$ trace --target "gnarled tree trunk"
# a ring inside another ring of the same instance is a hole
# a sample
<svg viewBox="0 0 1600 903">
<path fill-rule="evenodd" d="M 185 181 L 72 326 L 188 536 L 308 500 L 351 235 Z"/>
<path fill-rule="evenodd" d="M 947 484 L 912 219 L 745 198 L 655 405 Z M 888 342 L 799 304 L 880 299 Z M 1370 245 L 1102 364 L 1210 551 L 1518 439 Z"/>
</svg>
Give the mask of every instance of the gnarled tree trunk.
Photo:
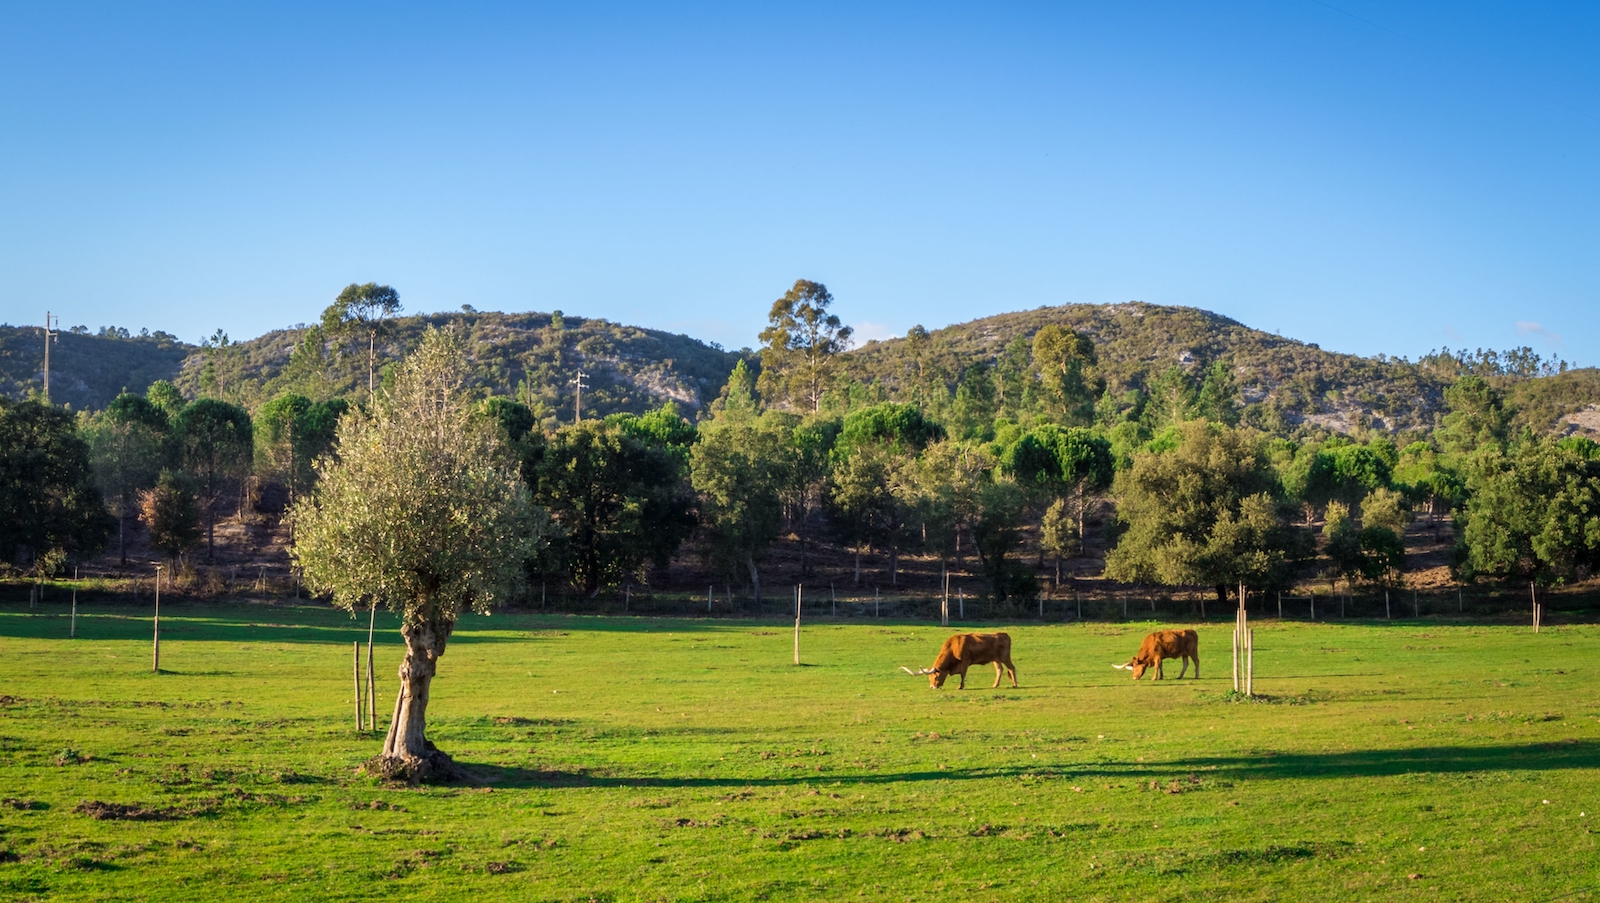
<svg viewBox="0 0 1600 903">
<path fill-rule="evenodd" d="M 425 737 L 426 713 L 432 680 L 454 624 L 434 621 L 417 624 L 405 624 L 400 628 L 408 650 L 398 672 L 400 685 L 392 721 L 385 739 L 382 753 L 368 764 L 368 769 L 388 779 L 402 779 L 414 784 L 421 781 L 448 779 L 454 775 L 456 769 L 450 757 L 436 749 Z"/>
</svg>

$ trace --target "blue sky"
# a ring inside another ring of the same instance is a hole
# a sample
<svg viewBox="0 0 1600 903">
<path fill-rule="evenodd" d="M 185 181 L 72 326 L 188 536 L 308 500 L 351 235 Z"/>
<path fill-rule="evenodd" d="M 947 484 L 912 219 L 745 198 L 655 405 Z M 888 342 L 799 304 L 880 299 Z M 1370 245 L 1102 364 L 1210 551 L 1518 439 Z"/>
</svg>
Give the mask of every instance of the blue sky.
<svg viewBox="0 0 1600 903">
<path fill-rule="evenodd" d="M 49 307 L 68 325 L 163 328 L 193 342 L 221 327 L 237 338 L 315 318 L 345 283 L 372 280 L 396 286 L 408 310 L 560 310 L 691 334 L 732 347 L 754 343 L 769 304 L 800 276 L 828 283 L 840 314 L 866 338 L 1047 304 L 1133 300 L 1201 307 L 1337 351 L 1415 356 L 1435 347 L 1520 346 L 1595 366 L 1600 289 L 1600 5 L 1269 2 L 931 5 L 320 4 L 0 5 L 0 321 L 34 324 Z"/>
</svg>

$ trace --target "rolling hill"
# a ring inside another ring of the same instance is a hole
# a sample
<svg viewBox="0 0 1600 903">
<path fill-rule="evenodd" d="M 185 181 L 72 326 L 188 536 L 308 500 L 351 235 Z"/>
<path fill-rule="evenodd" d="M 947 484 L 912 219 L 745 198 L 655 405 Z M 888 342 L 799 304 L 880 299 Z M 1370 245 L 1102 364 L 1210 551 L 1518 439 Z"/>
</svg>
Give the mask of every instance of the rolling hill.
<svg viewBox="0 0 1600 903">
<path fill-rule="evenodd" d="M 857 378 L 882 384 L 891 398 L 903 393 L 918 373 L 932 372 L 952 380 L 969 364 L 994 361 L 1015 338 L 1029 339 L 1047 323 L 1070 327 L 1091 337 L 1110 391 L 1144 387 L 1149 380 L 1174 366 L 1196 374 L 1219 359 L 1230 365 L 1245 405 L 1257 409 L 1246 419 L 1276 431 L 1305 426 L 1345 432 L 1358 428 L 1405 430 L 1430 428 L 1443 411 L 1443 389 L 1457 378 L 1458 369 L 1380 356 L 1373 358 L 1329 352 L 1320 347 L 1251 328 L 1221 315 L 1198 309 L 1130 302 L 1110 305 L 1065 305 L 997 315 L 927 332 L 925 338 L 899 338 L 870 344 L 851 353 L 850 370 Z M 1499 376 L 1492 378 L 1529 406 L 1527 422 L 1541 429 L 1551 428 L 1568 416 L 1600 402 L 1600 371 L 1591 369 L 1538 378 Z"/>
<path fill-rule="evenodd" d="M 1439 362 L 1341 354 L 1253 328 L 1206 310 L 1131 302 L 1111 305 L 1068 305 L 1002 314 L 858 348 L 845 356 L 846 372 L 865 383 L 878 383 L 888 398 L 906 398 L 915 381 L 942 380 L 949 386 L 971 365 L 992 363 L 1016 338 L 1028 339 L 1047 323 L 1069 326 L 1092 337 L 1107 384 L 1114 392 L 1139 387 L 1173 366 L 1195 374 L 1221 359 L 1232 369 L 1251 422 L 1275 430 L 1426 430 L 1441 416 L 1444 390 L 1460 371 Z M 393 362 L 430 326 L 461 330 L 468 344 L 475 386 L 525 400 L 548 422 L 571 419 L 574 400 L 573 378 L 581 367 L 585 375 L 584 411 L 593 415 L 643 411 L 671 400 L 691 416 L 717 395 L 739 355 L 691 337 L 555 312 L 506 313 L 467 311 L 397 317 L 391 337 L 381 345 L 380 361 Z M 219 348 L 204 349 L 163 333 L 132 335 L 121 329 L 62 334 L 52 352 L 53 397 L 78 409 L 102 408 L 120 390 L 142 391 L 156 379 L 171 379 L 191 398 L 205 391 L 253 407 L 283 391 L 294 390 L 315 398 L 360 394 L 366 383 L 365 349 L 338 348 L 298 326 Z M 1542 377 L 1492 376 L 1519 409 L 1519 421 L 1535 429 L 1600 433 L 1600 370 L 1583 369 Z M 39 387 L 43 337 L 37 327 L 0 326 L 0 394 L 16 399 Z"/>
<path fill-rule="evenodd" d="M 124 389 L 142 393 L 153 381 L 173 378 L 186 358 L 197 349 L 165 333 L 137 335 L 106 331 L 98 335 L 85 332 L 61 331 L 51 351 L 51 394 L 53 402 L 77 409 L 100 409 Z M 38 327 L 0 325 L 0 396 L 16 399 L 42 389 L 43 331 Z"/>
</svg>

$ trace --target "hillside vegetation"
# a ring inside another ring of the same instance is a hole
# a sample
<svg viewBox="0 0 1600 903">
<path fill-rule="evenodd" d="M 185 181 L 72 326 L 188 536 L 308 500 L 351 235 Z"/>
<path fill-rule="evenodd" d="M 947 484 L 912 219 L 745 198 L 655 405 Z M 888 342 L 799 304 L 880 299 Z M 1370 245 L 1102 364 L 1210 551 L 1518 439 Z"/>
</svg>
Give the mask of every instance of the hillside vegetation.
<svg viewBox="0 0 1600 903">
<path fill-rule="evenodd" d="M 1394 358 L 1341 354 L 1246 326 L 1221 315 L 1193 308 L 1131 302 L 1111 305 L 1068 305 L 1002 314 L 867 345 L 842 356 L 847 374 L 888 400 L 914 401 L 918 387 L 940 382 L 952 392 L 964 370 L 974 365 L 993 366 L 1015 339 L 1029 339 L 1047 324 L 1069 327 L 1092 338 L 1109 395 L 1143 389 L 1173 366 L 1197 376 L 1215 361 L 1224 361 L 1234 372 L 1246 421 L 1275 432 L 1317 427 L 1337 432 L 1430 429 L 1443 409 L 1443 389 L 1458 376 L 1461 368 Z M 412 346 L 426 326 L 453 324 L 467 332 L 477 387 L 524 401 L 547 421 L 571 419 L 576 369 L 585 370 L 584 410 L 600 416 L 621 412 L 641 413 L 670 399 L 692 415 L 717 396 L 739 356 L 687 336 L 575 316 L 552 313 L 461 312 L 398 317 L 392 335 L 380 345 L 380 361 L 394 361 Z M 364 352 L 338 348 L 315 328 L 301 326 L 214 348 L 182 342 L 164 332 L 137 335 L 111 327 L 97 334 L 63 331 L 52 351 L 53 398 L 76 409 L 102 409 L 122 390 L 141 393 L 155 380 L 170 379 L 191 399 L 210 392 L 253 409 L 285 390 L 320 399 L 355 396 L 366 380 Z M 1545 376 L 1487 375 L 1508 390 L 1520 424 L 1539 430 L 1600 432 L 1600 371 L 1590 368 Z M 41 385 L 43 338 L 38 327 L 0 326 L 0 397 L 21 398 Z"/>
<path fill-rule="evenodd" d="M 51 351 L 51 394 L 53 402 L 81 410 L 102 410 L 121 390 L 142 394 L 154 381 L 173 378 L 187 356 L 198 350 L 166 333 L 132 335 L 123 330 L 104 330 L 98 335 L 83 332 L 61 331 Z M 0 397 L 19 399 L 42 388 L 44 337 L 40 327 L 0 325 Z"/>
<path fill-rule="evenodd" d="M 1344 433 L 1360 427 L 1394 430 L 1431 428 L 1443 405 L 1443 390 L 1457 374 L 1401 359 L 1332 353 L 1310 344 L 1253 329 L 1221 315 L 1197 309 L 1131 302 L 1111 305 L 1076 304 L 1003 314 L 897 339 L 869 344 L 849 355 L 851 371 L 858 379 L 882 383 L 890 398 L 901 400 L 922 377 L 953 382 L 969 365 L 994 363 L 1016 338 L 1029 339 L 1047 324 L 1069 327 L 1092 338 L 1110 394 L 1133 389 L 1147 390 L 1151 382 L 1174 366 L 1192 374 L 1202 373 L 1215 361 L 1224 361 L 1232 370 L 1245 406 L 1245 420 L 1277 432 L 1305 424 Z M 1587 397 L 1579 390 L 1556 396 L 1575 409 L 1600 398 L 1600 385 L 1590 381 Z"/>
<path fill-rule="evenodd" d="M 489 393 L 512 397 L 532 408 L 541 421 L 572 420 L 575 389 L 572 382 L 581 368 L 585 376 L 582 402 L 585 415 L 602 416 L 621 412 L 642 413 L 670 400 L 691 414 L 717 395 L 739 356 L 683 335 L 556 313 L 463 312 L 407 316 L 391 320 L 392 333 L 379 343 L 379 362 L 393 362 L 414 346 L 428 326 L 459 329 L 466 340 L 471 369 L 470 384 Z M 342 348 L 325 338 L 317 326 L 275 331 L 249 341 L 198 349 L 186 358 L 174 381 L 188 398 L 207 393 L 207 383 L 214 380 L 214 394 L 250 408 L 287 390 L 318 399 L 365 394 L 367 348 Z"/>
</svg>

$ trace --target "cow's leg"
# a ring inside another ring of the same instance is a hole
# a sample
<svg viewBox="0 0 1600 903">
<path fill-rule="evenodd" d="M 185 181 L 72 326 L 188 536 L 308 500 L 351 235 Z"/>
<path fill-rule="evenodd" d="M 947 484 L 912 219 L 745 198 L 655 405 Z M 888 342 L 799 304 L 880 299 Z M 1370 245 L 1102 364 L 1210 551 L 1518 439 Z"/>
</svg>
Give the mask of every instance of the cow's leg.
<svg viewBox="0 0 1600 903">
<path fill-rule="evenodd" d="M 1192 656 L 1196 672 L 1196 680 L 1200 679 L 1199 670 L 1200 672 L 1200 662 L 1197 650 Z"/>
<path fill-rule="evenodd" d="M 964 684 L 967 671 L 967 667 L 964 663 L 959 669 L 957 673 L 959 674 L 959 680 L 958 689 L 964 690 Z"/>
<path fill-rule="evenodd" d="M 991 688 L 997 688 L 1000 686 L 1004 672 L 1004 666 L 998 659 L 994 664 L 996 674 L 994 683 Z"/>
<path fill-rule="evenodd" d="M 1182 659 L 1182 667 L 1180 671 L 1180 675 L 1178 679 L 1183 679 L 1187 670 L 1189 658 L 1187 654 L 1185 654 Z"/>
<path fill-rule="evenodd" d="M 1155 660 L 1154 671 L 1155 669 L 1155 679 L 1160 680 L 1164 679 L 1163 662 L 1163 658 L 1158 654 Z"/>
<path fill-rule="evenodd" d="M 1006 667 L 1009 672 L 1011 681 L 1014 689 L 1018 687 L 1016 672 L 1014 665 L 1008 658 L 1005 663 Z"/>
</svg>

